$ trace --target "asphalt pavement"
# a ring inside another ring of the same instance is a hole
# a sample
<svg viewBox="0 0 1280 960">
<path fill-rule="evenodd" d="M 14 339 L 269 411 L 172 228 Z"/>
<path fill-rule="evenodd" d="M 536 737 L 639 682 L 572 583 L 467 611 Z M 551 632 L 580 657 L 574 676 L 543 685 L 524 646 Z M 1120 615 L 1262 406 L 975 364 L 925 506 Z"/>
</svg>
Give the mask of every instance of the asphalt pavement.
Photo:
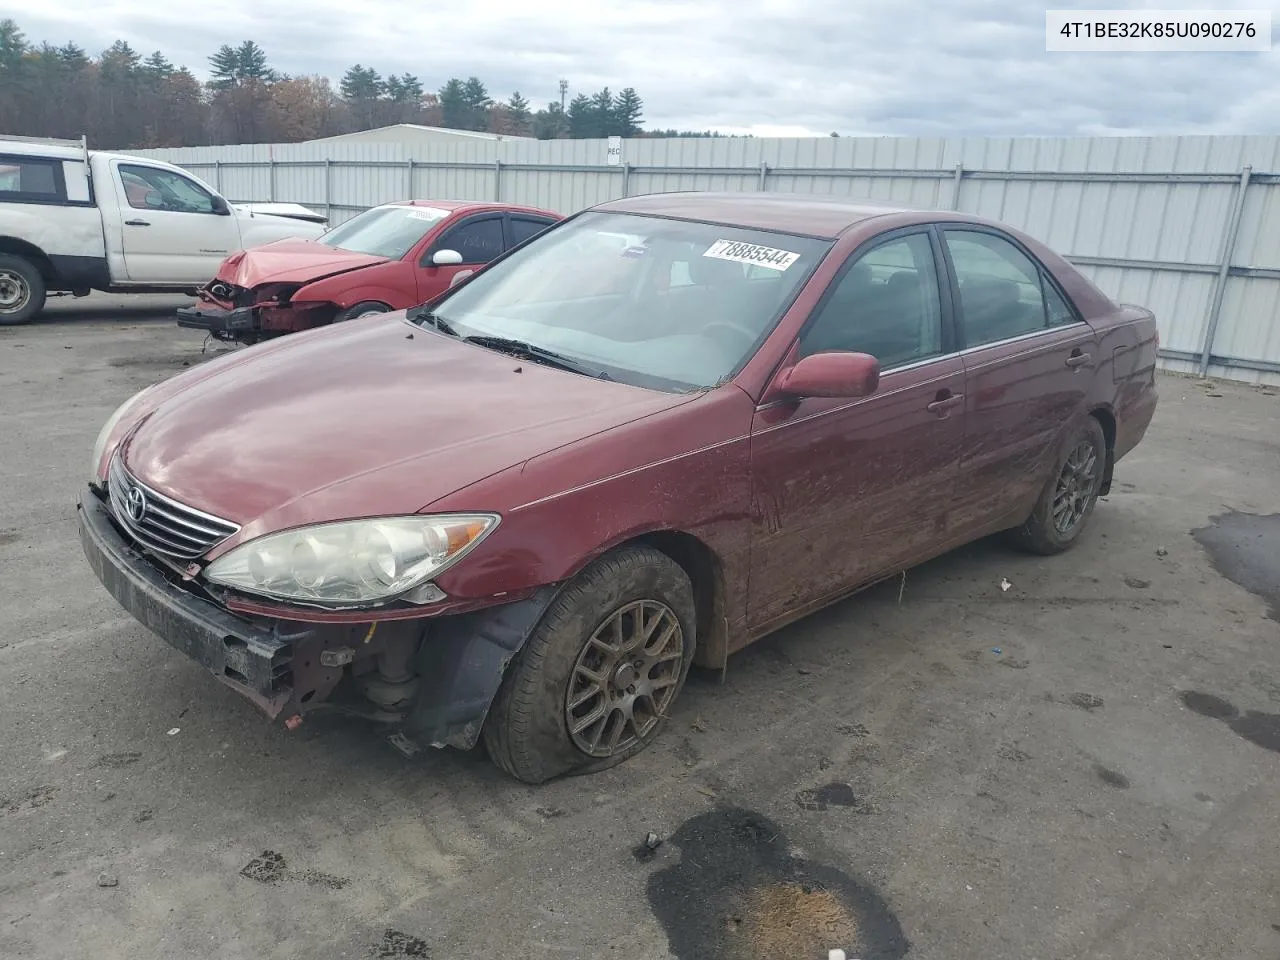
<svg viewBox="0 0 1280 960">
<path fill-rule="evenodd" d="M 140 627 L 98 585 L 79 551 L 73 511 L 100 423 L 132 392 L 225 349 L 173 324 L 174 298 L 94 298 L 57 302 L 40 322 L 0 332 L 0 958 L 119 960 L 310 958 L 814 958 L 842 946 L 850 957 L 944 960 L 1148 960 L 1280 957 L 1280 402 L 1279 390 L 1162 376 L 1160 408 L 1146 441 L 1118 467 L 1114 486 L 1076 550 L 1052 559 L 1024 556 L 989 541 L 969 546 L 765 639 L 731 660 L 724 677 L 694 674 L 660 743 L 617 769 L 531 788 L 505 779 L 480 756 L 429 750 L 407 757 L 365 724 L 318 716 L 289 733 Z"/>
</svg>

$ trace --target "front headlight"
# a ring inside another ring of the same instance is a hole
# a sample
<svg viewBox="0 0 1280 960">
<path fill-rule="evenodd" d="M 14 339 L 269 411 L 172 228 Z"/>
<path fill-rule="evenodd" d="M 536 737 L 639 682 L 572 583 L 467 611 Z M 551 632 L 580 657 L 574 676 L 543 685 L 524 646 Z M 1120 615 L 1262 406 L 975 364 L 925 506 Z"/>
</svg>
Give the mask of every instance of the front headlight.
<svg viewBox="0 0 1280 960">
<path fill-rule="evenodd" d="M 489 514 L 390 517 L 322 524 L 266 535 L 235 548 L 206 567 L 205 575 L 209 581 L 249 593 L 282 600 L 334 607 L 371 606 L 393 599 L 434 577 L 467 554 L 497 526 L 499 517 Z"/>
<path fill-rule="evenodd" d="M 145 388 L 132 396 L 119 406 L 105 422 L 95 442 L 90 475 L 96 482 L 99 476 L 99 472 L 106 449 L 106 445 L 112 432 L 119 423 L 136 405 L 139 401 L 153 389 L 154 385 Z"/>
</svg>

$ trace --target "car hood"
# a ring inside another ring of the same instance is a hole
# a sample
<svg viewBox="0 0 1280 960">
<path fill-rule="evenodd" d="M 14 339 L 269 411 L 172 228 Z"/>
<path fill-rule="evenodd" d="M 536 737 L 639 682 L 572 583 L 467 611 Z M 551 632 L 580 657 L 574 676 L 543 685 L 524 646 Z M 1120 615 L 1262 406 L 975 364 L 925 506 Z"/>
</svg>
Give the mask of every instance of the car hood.
<svg viewBox="0 0 1280 960">
<path fill-rule="evenodd" d="M 167 384 L 166 397 L 135 426 L 124 441 L 125 464 L 140 481 L 181 502 L 243 526 L 218 552 L 266 532 L 304 524 L 356 517 L 415 513 L 444 496 L 559 446 L 690 401 L 693 396 L 656 392 L 527 363 L 405 323 L 402 314 L 381 315 L 292 335 L 286 349 L 247 348 L 234 362 L 207 376 L 196 367 Z M 530 500 L 555 491 L 530 490 Z"/>
<path fill-rule="evenodd" d="M 265 282 L 306 283 L 341 273 L 388 262 L 390 258 L 346 251 L 305 239 L 284 239 L 236 253 L 224 260 L 215 279 L 250 290 Z"/>
</svg>

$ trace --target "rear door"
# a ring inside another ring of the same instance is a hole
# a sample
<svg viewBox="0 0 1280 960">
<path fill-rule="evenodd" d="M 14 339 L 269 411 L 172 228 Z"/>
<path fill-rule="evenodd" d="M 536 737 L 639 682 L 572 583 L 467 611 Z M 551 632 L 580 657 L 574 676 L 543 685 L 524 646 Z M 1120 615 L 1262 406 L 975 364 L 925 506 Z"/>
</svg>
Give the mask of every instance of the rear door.
<svg viewBox="0 0 1280 960">
<path fill-rule="evenodd" d="M 1095 333 L 1068 301 L 1047 272 L 1016 240 L 995 229 L 974 225 L 940 225 L 954 296 L 965 371 L 966 419 L 965 450 L 956 491 L 956 514 L 968 532 L 981 532 L 1024 520 L 1047 480 L 1065 430 L 1085 412 L 1088 390 L 1098 363 Z"/>
<path fill-rule="evenodd" d="M 444 228 L 428 246 L 419 263 L 418 276 L 418 297 L 424 302 L 440 294 L 501 255 L 507 246 L 502 212 L 495 212 L 466 217 Z M 454 265 L 435 265 L 431 259 L 441 250 L 453 250 L 462 257 L 462 263 Z"/>
<path fill-rule="evenodd" d="M 928 226 L 887 236 L 855 252 L 829 288 L 801 334 L 792 358 L 833 350 L 869 353 L 881 360 L 882 373 L 878 389 L 868 397 L 843 399 L 812 398 L 768 404 L 757 409 L 752 434 L 753 514 L 749 614 L 752 629 L 762 631 L 926 555 L 946 538 L 964 431 L 963 364 L 954 351 L 937 245 Z"/>
<path fill-rule="evenodd" d="M 212 279 L 224 259 L 240 247 L 239 223 L 234 215 L 216 213 L 215 196 L 193 180 L 175 171 L 143 165 L 113 161 L 113 169 L 120 221 L 116 226 L 120 232 L 125 268 L 129 281 L 135 283 L 184 284 L 198 285 Z"/>
</svg>

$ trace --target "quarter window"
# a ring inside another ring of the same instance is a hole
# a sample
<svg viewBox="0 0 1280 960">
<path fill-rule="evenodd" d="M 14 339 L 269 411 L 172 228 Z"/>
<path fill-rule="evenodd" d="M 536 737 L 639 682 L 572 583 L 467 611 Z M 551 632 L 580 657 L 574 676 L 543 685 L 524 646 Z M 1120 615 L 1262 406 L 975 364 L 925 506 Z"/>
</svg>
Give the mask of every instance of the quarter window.
<svg viewBox="0 0 1280 960">
<path fill-rule="evenodd" d="M 55 161 L 14 156 L 0 158 L 0 200 L 46 202 L 60 200 L 60 193 L 55 172 Z"/>
<path fill-rule="evenodd" d="M 135 165 L 120 165 L 118 169 L 124 188 L 127 201 L 131 207 L 157 211 L 204 214 L 214 214 L 215 201 L 213 195 L 188 178 L 171 171 Z"/>
<path fill-rule="evenodd" d="M 1045 297 L 1048 327 L 1054 327 L 1077 322 L 1077 318 L 1074 312 L 1047 277 L 1043 277 L 1042 280 Z"/>
<path fill-rule="evenodd" d="M 955 272 L 959 291 L 960 318 L 966 346 L 972 346 L 999 341 L 1044 329 L 1048 326 L 1074 320 L 1070 310 L 1042 276 L 1040 268 L 1010 241 L 990 233 L 947 229 L 943 233 Z M 1046 303 L 1045 290 L 1052 294 L 1051 303 Z"/>
<path fill-rule="evenodd" d="M 827 351 L 850 351 L 875 355 L 884 369 L 942 354 L 942 324 L 936 267 L 928 234 L 918 233 L 890 240 L 859 256 L 839 279 L 830 295 L 801 336 L 799 346 L 801 357 Z"/>
</svg>

